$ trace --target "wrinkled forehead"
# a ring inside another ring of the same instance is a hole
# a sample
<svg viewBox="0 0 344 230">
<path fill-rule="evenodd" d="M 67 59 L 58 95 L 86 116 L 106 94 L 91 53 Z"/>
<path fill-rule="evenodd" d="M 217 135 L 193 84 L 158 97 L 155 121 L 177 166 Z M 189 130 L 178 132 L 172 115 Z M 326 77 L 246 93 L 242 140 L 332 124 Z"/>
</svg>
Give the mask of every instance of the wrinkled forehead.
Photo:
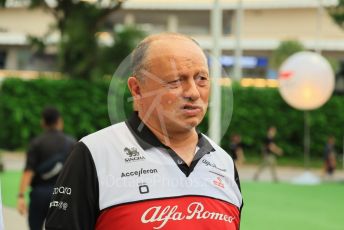
<svg viewBox="0 0 344 230">
<path fill-rule="evenodd" d="M 160 67 L 181 69 L 194 67 L 197 68 L 202 68 L 208 70 L 207 58 L 201 48 L 197 44 L 190 40 L 181 38 L 182 39 L 172 39 L 168 39 L 153 41 L 150 46 L 147 52 L 146 60 L 145 61 L 148 67 Z"/>
</svg>

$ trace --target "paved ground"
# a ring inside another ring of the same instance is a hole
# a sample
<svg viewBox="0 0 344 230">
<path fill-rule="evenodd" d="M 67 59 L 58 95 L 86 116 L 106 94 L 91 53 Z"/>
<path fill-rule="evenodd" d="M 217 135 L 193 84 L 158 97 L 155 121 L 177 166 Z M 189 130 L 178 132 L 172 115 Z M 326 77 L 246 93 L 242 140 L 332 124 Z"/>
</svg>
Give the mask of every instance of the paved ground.
<svg viewBox="0 0 344 230">
<path fill-rule="evenodd" d="M 27 230 L 26 217 L 20 216 L 16 210 L 8 207 L 3 207 L 5 228 L 7 230 Z M 290 182 L 294 179 L 304 174 L 305 170 L 303 168 L 285 167 L 279 167 L 277 170 L 278 178 L 279 176 L 280 181 L 286 182 Z M 3 154 L 3 159 L 5 166 L 5 170 L 21 170 L 24 166 L 24 161 L 23 154 Z M 253 176 L 256 170 L 257 170 L 257 166 L 253 165 L 246 165 L 239 168 L 238 169 L 240 177 L 242 181 L 252 181 Z M 266 170 L 260 175 L 259 181 L 271 181 L 271 176 L 270 171 Z M 338 170 L 335 175 L 331 180 L 340 181 L 344 181 L 344 170 Z M 310 172 L 319 177 L 322 175 L 321 170 L 310 170 Z M 16 191 L 13 192 L 16 193 Z"/>
<path fill-rule="evenodd" d="M 7 230 L 28 230 L 27 223 L 27 217 L 21 216 L 15 209 L 6 207 L 3 207 L 4 222 L 5 228 Z M 24 166 L 24 154 L 7 154 L 5 153 L 1 155 L 4 163 L 5 170 L 22 170 Z M 12 192 L 17 193 L 17 190 Z"/>
<path fill-rule="evenodd" d="M 9 153 L 4 152 L 3 154 L 2 152 L 2 158 L 4 165 L 5 170 L 19 170 L 23 169 L 25 163 L 24 160 L 25 155 L 24 154 L 19 152 Z"/>
<path fill-rule="evenodd" d="M 19 215 L 19 213 L 14 209 L 5 207 L 3 208 L 4 214 L 4 218 L 5 230 L 28 230 L 27 223 L 27 218 L 23 216 Z"/>
</svg>

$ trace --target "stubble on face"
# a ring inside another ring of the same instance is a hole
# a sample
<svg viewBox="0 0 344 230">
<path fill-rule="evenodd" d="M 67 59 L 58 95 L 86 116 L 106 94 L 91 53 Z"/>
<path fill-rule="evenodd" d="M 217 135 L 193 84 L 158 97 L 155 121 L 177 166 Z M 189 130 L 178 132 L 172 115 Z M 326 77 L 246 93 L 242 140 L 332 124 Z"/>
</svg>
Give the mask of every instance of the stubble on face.
<svg viewBox="0 0 344 230">
<path fill-rule="evenodd" d="M 209 90 L 210 86 L 202 87 L 195 85 L 195 78 L 199 74 L 208 75 L 208 70 L 206 58 L 201 49 L 191 41 L 184 39 L 168 39 L 155 42 L 150 46 L 146 60 L 146 64 L 147 68 L 143 74 L 144 79 L 141 84 L 142 95 L 140 116 L 143 121 L 152 127 L 166 133 L 187 132 L 194 129 L 202 120 L 208 107 Z M 189 111 L 185 112 L 188 105 L 201 108 L 199 113 Z"/>
</svg>

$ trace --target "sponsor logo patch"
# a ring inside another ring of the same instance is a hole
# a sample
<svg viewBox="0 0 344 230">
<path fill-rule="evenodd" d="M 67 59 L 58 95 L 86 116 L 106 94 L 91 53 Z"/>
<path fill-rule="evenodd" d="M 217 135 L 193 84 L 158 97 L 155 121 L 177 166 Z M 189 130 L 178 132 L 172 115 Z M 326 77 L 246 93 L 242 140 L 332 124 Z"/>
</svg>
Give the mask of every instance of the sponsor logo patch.
<svg viewBox="0 0 344 230">
<path fill-rule="evenodd" d="M 198 220 L 204 220 L 209 219 L 227 222 L 232 223 L 236 218 L 233 216 L 217 212 L 207 211 L 204 206 L 201 202 L 194 202 L 189 204 L 186 210 L 180 210 L 179 205 L 169 206 L 154 206 L 149 208 L 142 214 L 141 218 L 141 222 L 145 224 L 150 223 L 156 223 L 156 226 L 153 227 L 153 229 L 162 229 L 169 222 L 177 221 Z"/>
<path fill-rule="evenodd" d="M 209 161 L 205 159 L 204 160 L 203 158 L 202 163 L 209 167 L 211 167 L 215 169 L 219 170 L 223 172 L 226 172 L 226 169 L 224 169 L 217 167 L 217 165 L 216 164 Z"/>
<path fill-rule="evenodd" d="M 59 194 L 63 194 L 70 195 L 72 194 L 72 189 L 68 187 L 65 187 L 61 186 L 59 187 L 55 187 L 53 190 L 53 195 Z"/>
<path fill-rule="evenodd" d="M 156 169 L 145 169 L 141 168 L 140 170 L 131 171 L 127 172 L 122 172 L 121 175 L 122 179 L 124 177 L 129 177 L 134 176 L 141 177 L 141 175 L 154 174 L 158 173 L 158 170 Z"/>
<path fill-rule="evenodd" d="M 68 203 L 60 201 L 54 201 L 50 202 L 49 208 L 54 207 L 58 209 L 60 209 L 66 211 L 68 207 Z"/>
<path fill-rule="evenodd" d="M 149 193 L 149 188 L 147 184 L 143 183 L 142 183 L 140 184 L 139 185 L 139 190 L 140 194 L 145 194 Z"/>
<path fill-rule="evenodd" d="M 221 178 L 222 177 L 218 177 L 213 181 L 214 185 L 215 185 L 221 188 L 224 188 L 224 184 Z"/>
<path fill-rule="evenodd" d="M 145 157 L 141 155 L 135 147 L 130 148 L 126 147 L 124 149 L 125 154 L 129 157 L 125 158 L 125 162 L 128 163 L 135 162 L 143 160 L 145 160 Z"/>
</svg>

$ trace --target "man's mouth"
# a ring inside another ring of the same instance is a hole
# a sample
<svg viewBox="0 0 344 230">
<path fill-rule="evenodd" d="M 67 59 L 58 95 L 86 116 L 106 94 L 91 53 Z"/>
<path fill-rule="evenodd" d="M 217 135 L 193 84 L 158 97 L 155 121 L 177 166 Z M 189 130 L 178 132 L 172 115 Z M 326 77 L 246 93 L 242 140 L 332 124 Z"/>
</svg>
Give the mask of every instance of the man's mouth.
<svg viewBox="0 0 344 230">
<path fill-rule="evenodd" d="M 203 110 L 201 106 L 192 104 L 184 104 L 182 107 L 183 113 L 187 115 L 188 116 L 194 116 L 199 114 Z"/>
</svg>

